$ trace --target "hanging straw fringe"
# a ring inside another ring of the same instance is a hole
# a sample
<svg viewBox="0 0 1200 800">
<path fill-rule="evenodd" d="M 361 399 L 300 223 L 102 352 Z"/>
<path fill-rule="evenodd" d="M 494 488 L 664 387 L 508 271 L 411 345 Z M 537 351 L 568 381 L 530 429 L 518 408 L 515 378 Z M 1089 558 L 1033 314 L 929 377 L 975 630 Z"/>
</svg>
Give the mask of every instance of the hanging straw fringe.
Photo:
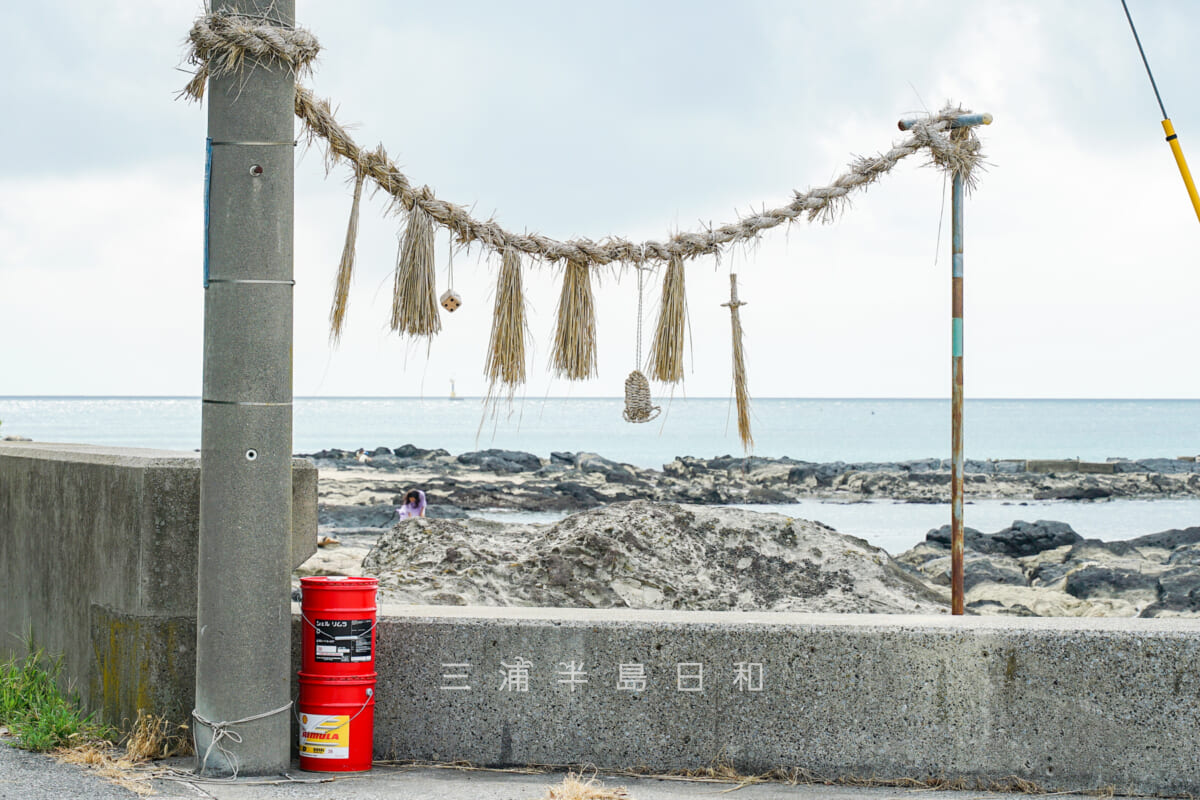
<svg viewBox="0 0 1200 800">
<path fill-rule="evenodd" d="M 436 296 L 436 279 L 434 257 L 434 235 L 433 222 L 420 207 L 415 207 L 408 213 L 408 221 L 396 268 L 391 329 L 400 333 L 416 337 L 424 336 L 431 337 L 440 331 L 441 325 Z"/>
<path fill-rule="evenodd" d="M 485 374 L 489 379 L 493 388 L 498 384 L 505 386 L 510 397 L 518 386 L 526 382 L 525 343 L 527 328 L 522 283 L 520 254 L 510 248 L 503 253 L 501 269 L 497 285 L 489 350 L 485 366 Z"/>
<path fill-rule="evenodd" d="M 684 271 L 681 257 L 675 256 L 670 259 L 664 278 L 659 316 L 651 350 L 650 370 L 652 378 L 665 383 L 677 383 L 683 381 L 683 363 L 684 337 L 687 316 Z"/>
<path fill-rule="evenodd" d="M 352 206 L 344 247 L 337 275 L 334 298 L 330 313 L 330 339 L 335 345 L 340 340 L 348 301 L 348 296 L 355 258 L 355 251 L 362 191 L 366 174 L 360 170 L 356 170 L 356 175 Z"/>
<path fill-rule="evenodd" d="M 626 421 L 632 423 L 641 423 L 648 422 L 658 417 L 661 411 L 661 407 L 651 405 L 649 382 L 645 375 L 638 370 L 634 370 L 625 380 L 625 409 L 622 415 Z"/>
<path fill-rule="evenodd" d="M 569 261 L 565 270 L 563 284 L 558 306 L 552 365 L 555 375 L 572 380 L 583 380 L 597 375 L 596 324 L 590 271 L 585 264 Z"/>
<path fill-rule="evenodd" d="M 730 273 L 731 292 L 730 301 L 722 305 L 730 308 L 731 314 L 733 354 L 733 376 L 738 415 L 738 431 L 744 450 L 749 453 L 754 446 L 749 417 L 749 400 L 743 343 L 743 331 L 740 319 L 739 307 L 746 304 L 738 300 L 736 273 Z"/>
</svg>

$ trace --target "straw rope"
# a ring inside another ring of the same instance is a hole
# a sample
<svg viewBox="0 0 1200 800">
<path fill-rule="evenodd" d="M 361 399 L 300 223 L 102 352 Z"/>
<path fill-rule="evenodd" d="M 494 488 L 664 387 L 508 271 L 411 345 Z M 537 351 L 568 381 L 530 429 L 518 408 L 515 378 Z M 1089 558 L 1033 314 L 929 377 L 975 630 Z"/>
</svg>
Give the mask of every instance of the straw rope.
<svg viewBox="0 0 1200 800">
<path fill-rule="evenodd" d="M 752 435 L 749 412 L 749 399 L 743 342 L 743 330 L 740 318 L 740 307 L 748 304 L 738 298 L 736 273 L 730 273 L 730 301 L 721 305 L 730 308 L 731 320 L 734 389 L 738 416 L 738 433 L 744 449 L 748 454 L 753 448 L 754 442 Z"/>
<path fill-rule="evenodd" d="M 636 265 L 717 254 L 732 244 L 754 240 L 766 230 L 801 219 L 832 221 L 846 204 L 851 193 L 865 188 L 895 167 L 898 161 L 928 149 L 931 165 L 961 173 L 970 188 L 983 161 L 979 141 L 972 129 L 962 138 L 948 136 L 950 120 L 968 111 L 949 107 L 917 123 L 905 138 L 885 153 L 853 159 L 847 170 L 828 186 L 796 192 L 787 205 L 755 212 L 732 223 L 691 232 L 679 232 L 662 241 L 650 240 L 638 244 L 622 238 L 558 240 L 538 234 L 517 234 L 506 230 L 493 220 L 477 220 L 466 208 L 437 198 L 427 185 L 416 189 L 380 147 L 373 151 L 362 150 L 336 120 L 328 100 L 316 99 L 310 90 L 297 85 L 294 111 L 306 126 L 310 141 L 325 141 L 330 164 L 347 159 L 407 212 L 419 207 L 436 224 L 447 229 L 459 245 L 479 244 L 497 253 L 511 249 L 544 262 L 566 262 L 589 267 L 617 262 Z M 216 13 L 198 18 L 189 37 L 192 47 L 188 60 L 199 67 L 183 93 L 200 100 L 206 78 L 239 71 L 247 56 L 282 64 L 299 75 L 308 70 L 320 47 L 310 32 L 271 26 L 252 18 Z"/>
</svg>

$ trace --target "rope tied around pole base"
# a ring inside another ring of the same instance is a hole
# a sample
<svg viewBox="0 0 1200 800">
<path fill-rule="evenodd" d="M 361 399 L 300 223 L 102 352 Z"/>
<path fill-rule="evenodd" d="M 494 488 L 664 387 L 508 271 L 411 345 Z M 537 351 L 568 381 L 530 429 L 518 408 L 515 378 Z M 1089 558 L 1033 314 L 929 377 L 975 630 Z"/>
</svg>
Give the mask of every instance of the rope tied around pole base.
<svg viewBox="0 0 1200 800">
<path fill-rule="evenodd" d="M 236 725 L 243 724 L 271 717 L 289 711 L 294 705 L 292 700 L 285 705 L 276 709 L 236 720 L 215 722 L 207 719 L 193 709 L 191 715 L 199 723 L 209 728 L 214 736 L 202 756 L 199 772 L 202 773 L 206 770 L 209 757 L 214 748 L 225 757 L 227 763 L 231 765 L 233 772 L 228 780 L 236 780 L 238 776 L 238 760 L 235 754 L 221 743 L 223 738 L 240 745 L 243 741 L 241 734 L 231 728 Z M 199 749 L 196 734 L 193 728 L 193 747 L 199 753 Z"/>
</svg>

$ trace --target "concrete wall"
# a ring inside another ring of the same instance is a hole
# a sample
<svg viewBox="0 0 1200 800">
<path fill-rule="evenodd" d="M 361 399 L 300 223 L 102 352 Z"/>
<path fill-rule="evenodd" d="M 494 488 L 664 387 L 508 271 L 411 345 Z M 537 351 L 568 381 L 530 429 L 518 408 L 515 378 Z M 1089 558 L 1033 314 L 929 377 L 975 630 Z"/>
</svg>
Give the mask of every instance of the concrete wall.
<svg viewBox="0 0 1200 800">
<path fill-rule="evenodd" d="M 1200 792 L 1200 620 L 1032 619 L 521 609 L 385 607 L 380 621 L 375 746 L 378 756 L 509 765 L 539 763 L 692 770 L 725 759 L 745 773 L 798 765 L 825 777 L 959 777 L 997 781 L 1015 775 L 1055 789 L 1088 790 L 1112 786 L 1119 792 Z"/>
<path fill-rule="evenodd" d="M 54 444 L 0 442 L 0 657 L 23 656 L 27 639 L 50 654 L 64 656 L 64 670 L 90 708 L 99 710 L 104 721 L 118 725 L 134 719 L 139 707 L 182 721 L 189 719 L 194 689 L 197 552 L 199 505 L 199 455 L 194 453 Z M 317 474 L 312 463 L 298 458 L 293 464 L 292 564 L 297 565 L 315 551 Z"/>
</svg>

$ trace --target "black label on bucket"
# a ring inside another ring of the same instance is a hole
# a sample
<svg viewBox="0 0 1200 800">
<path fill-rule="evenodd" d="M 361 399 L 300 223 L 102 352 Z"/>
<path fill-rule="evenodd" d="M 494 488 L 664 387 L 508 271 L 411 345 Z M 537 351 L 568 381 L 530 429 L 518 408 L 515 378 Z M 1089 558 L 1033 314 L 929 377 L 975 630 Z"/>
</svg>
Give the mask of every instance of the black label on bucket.
<svg viewBox="0 0 1200 800">
<path fill-rule="evenodd" d="M 373 620 L 329 620 L 315 619 L 314 623 L 315 661 L 322 662 L 363 662 L 372 660 L 372 634 Z"/>
</svg>

